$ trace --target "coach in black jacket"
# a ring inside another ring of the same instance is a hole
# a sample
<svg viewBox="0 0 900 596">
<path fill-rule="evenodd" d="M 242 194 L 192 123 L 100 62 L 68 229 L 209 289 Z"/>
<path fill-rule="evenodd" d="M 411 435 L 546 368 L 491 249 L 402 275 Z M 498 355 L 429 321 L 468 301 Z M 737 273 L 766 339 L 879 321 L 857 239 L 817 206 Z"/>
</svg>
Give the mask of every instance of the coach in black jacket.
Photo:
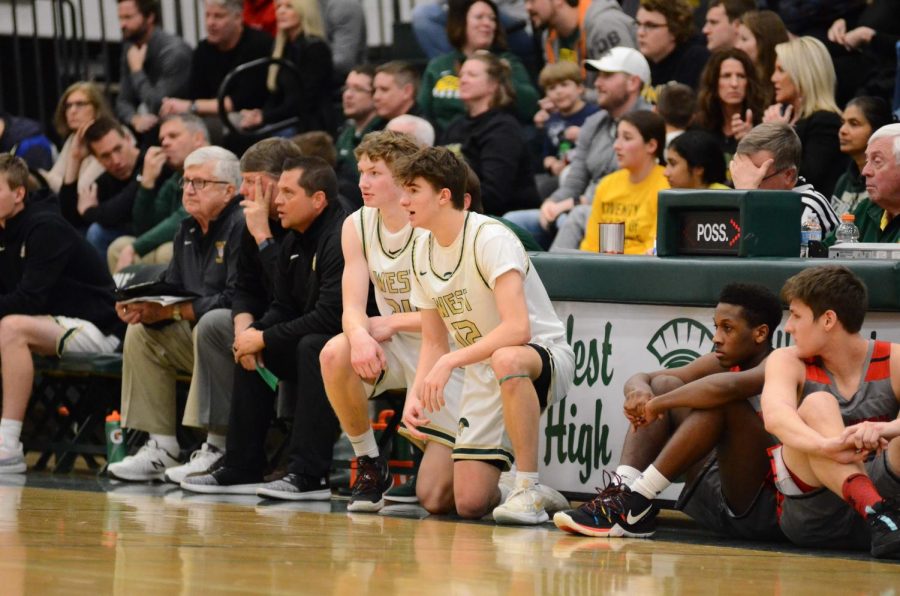
<svg viewBox="0 0 900 596">
<path fill-rule="evenodd" d="M 22 473 L 26 468 L 19 436 L 33 382 L 32 352 L 44 355 L 61 355 L 67 352 L 113 352 L 120 342 L 116 334 L 121 328 L 114 311 L 113 282 L 100 256 L 60 214 L 55 202 L 33 195 L 26 200 L 28 167 L 21 158 L 3 154 L 0 158 L 0 365 L 2 369 L 3 400 L 0 424 L 0 473 Z"/>
<path fill-rule="evenodd" d="M 333 170 L 323 160 L 313 157 L 302 157 L 286 161 L 278 186 L 279 193 L 275 203 L 282 226 L 290 231 L 281 243 L 273 302 L 264 315 L 236 338 L 234 345 L 235 359 L 242 364 L 235 369 L 233 396 L 224 465 L 208 474 L 188 476 L 181 484 L 182 489 L 205 493 L 258 494 L 290 499 L 330 499 L 328 475 L 332 457 L 332 447 L 340 427 L 325 394 L 317 355 L 328 340 L 341 331 L 342 300 L 341 283 L 344 263 L 340 240 L 340 230 L 346 215 L 337 202 L 337 181 Z M 269 389 L 247 356 L 254 356 L 255 365 L 264 365 L 280 378 L 294 381 L 299 389 L 291 440 L 288 473 L 282 479 L 260 486 L 266 466 L 265 437 L 274 412 L 276 392 Z"/>
</svg>

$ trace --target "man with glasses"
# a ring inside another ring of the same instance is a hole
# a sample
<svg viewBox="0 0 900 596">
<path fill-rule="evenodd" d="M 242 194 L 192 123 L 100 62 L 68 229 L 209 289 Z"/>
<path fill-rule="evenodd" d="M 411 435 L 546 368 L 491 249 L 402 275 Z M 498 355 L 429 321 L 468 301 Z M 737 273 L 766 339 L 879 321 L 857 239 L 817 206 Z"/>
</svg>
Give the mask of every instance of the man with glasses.
<svg viewBox="0 0 900 596">
<path fill-rule="evenodd" d="M 636 16 L 637 24 L 637 39 L 639 48 L 650 64 L 652 81 L 657 90 L 670 81 L 680 82 L 697 89 L 701 73 L 709 57 L 709 51 L 693 37 L 693 10 L 686 0 L 642 0 Z"/>
<path fill-rule="evenodd" d="M 792 190 L 800 194 L 804 210 L 801 216 L 801 222 L 816 221 L 822 231 L 823 237 L 837 227 L 839 220 L 828 199 L 817 191 L 798 174 L 802 150 L 801 141 L 792 127 L 784 123 L 764 123 L 753 128 L 738 144 L 734 158 L 729 166 L 735 189 L 742 190 Z"/>
<path fill-rule="evenodd" d="M 192 330 L 194 323 L 212 309 L 231 307 L 237 273 L 238 252 L 245 221 L 236 195 L 241 183 L 239 163 L 235 155 L 220 147 L 210 146 L 195 150 L 185 160 L 182 203 L 189 217 L 184 220 L 175 236 L 173 257 L 164 276 L 165 282 L 197 298 L 164 306 L 154 302 L 116 303 L 116 311 L 120 319 L 128 324 L 123 354 L 122 406 L 123 427 L 149 432 L 149 440 L 136 454 L 109 466 L 109 473 L 119 479 L 136 481 L 163 480 L 166 467 L 177 466 L 180 448 L 176 436 L 176 375 L 193 369 L 194 345 Z"/>
<path fill-rule="evenodd" d="M 387 122 L 375 114 L 373 81 L 375 74 L 375 66 L 364 64 L 354 67 L 347 76 L 342 93 L 342 104 L 343 112 L 347 120 L 338 135 L 335 144 L 337 152 L 337 165 L 335 169 L 338 177 L 340 193 L 358 206 L 363 205 L 358 185 L 358 177 L 357 164 L 354 152 L 364 136 L 370 132 L 383 129 Z"/>
</svg>

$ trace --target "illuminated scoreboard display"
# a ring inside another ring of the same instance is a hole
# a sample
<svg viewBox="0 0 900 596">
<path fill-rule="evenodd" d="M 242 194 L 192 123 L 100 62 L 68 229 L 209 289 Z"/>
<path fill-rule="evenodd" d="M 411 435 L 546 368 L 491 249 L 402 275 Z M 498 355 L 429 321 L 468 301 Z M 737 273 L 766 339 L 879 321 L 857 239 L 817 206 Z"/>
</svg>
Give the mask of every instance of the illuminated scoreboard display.
<svg viewBox="0 0 900 596">
<path fill-rule="evenodd" d="M 787 191 L 678 190 L 659 192 L 657 254 L 661 256 L 695 255 L 700 256 L 770 257 L 795 257 L 799 256 L 801 202 L 799 194 Z"/>
</svg>

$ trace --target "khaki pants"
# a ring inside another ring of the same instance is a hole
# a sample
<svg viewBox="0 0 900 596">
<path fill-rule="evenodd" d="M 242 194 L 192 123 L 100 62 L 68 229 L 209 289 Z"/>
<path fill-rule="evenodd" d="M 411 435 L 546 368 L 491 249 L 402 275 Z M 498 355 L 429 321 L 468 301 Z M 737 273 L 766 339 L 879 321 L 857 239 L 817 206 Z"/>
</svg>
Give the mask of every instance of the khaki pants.
<svg viewBox="0 0 900 596">
<path fill-rule="evenodd" d="M 128 326 L 125 338 L 123 354 L 122 403 L 123 426 L 156 434 L 175 435 L 176 423 L 176 375 L 192 370 L 194 360 L 192 331 L 189 322 L 181 321 L 156 329 L 139 324 Z M 185 418 L 194 419 L 198 416 L 186 412 Z"/>
<path fill-rule="evenodd" d="M 173 242 L 166 242 L 143 256 L 135 256 L 134 264 L 166 264 L 171 261 L 173 254 Z M 107 258 L 109 270 L 112 274 L 116 273 L 116 267 L 120 254 L 125 247 L 131 245 L 135 242 L 136 238 L 132 236 L 120 236 L 111 243 L 107 251 Z"/>
</svg>

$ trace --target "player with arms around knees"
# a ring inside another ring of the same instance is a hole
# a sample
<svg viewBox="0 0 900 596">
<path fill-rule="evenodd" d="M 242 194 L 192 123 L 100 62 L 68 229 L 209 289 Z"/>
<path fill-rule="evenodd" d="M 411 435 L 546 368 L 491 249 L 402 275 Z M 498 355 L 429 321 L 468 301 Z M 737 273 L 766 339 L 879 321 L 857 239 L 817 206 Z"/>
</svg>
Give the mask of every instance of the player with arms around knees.
<svg viewBox="0 0 900 596">
<path fill-rule="evenodd" d="M 773 450 L 772 465 L 778 488 L 784 496 L 779 524 L 789 540 L 800 545 L 834 548 L 869 548 L 874 557 L 897 557 L 900 553 L 900 429 L 898 397 L 900 393 L 900 344 L 866 339 L 859 334 L 867 308 L 867 290 L 859 278 L 843 266 L 824 266 L 806 269 L 788 280 L 781 292 L 790 312 L 785 330 L 792 335 L 795 345 L 774 351 L 767 363 L 762 405 L 766 428 L 782 442 L 782 447 Z"/>
<path fill-rule="evenodd" d="M 358 457 L 359 470 L 348 507 L 349 511 L 378 511 L 384 504 L 383 494 L 392 485 L 386 457 L 379 452 L 368 416 L 367 398 L 387 390 L 411 387 L 421 344 L 420 315 L 410 302 L 412 279 L 412 246 L 416 237 L 425 231 L 412 228 L 407 214 L 400 204 L 403 189 L 395 182 L 392 171 L 398 160 L 416 152 L 420 147 L 409 135 L 387 131 L 369 133 L 355 151 L 360 177 L 359 183 L 364 205 L 345 220 L 342 230 L 342 245 L 345 261 L 343 277 L 343 333 L 330 340 L 321 353 L 320 359 L 327 395 Z M 430 421 L 420 429 L 425 453 L 419 471 L 416 489 L 421 505 L 434 514 L 452 509 L 452 462 L 450 457 L 456 426 L 453 407 L 429 415 Z M 369 317 L 366 310 L 370 279 L 374 289 L 379 316 Z M 459 372 L 448 390 L 455 400 L 462 385 L 462 376 Z"/>
<path fill-rule="evenodd" d="M 759 285 L 731 284 L 722 289 L 714 314 L 714 350 L 683 367 L 633 375 L 625 384 L 625 414 L 632 426 L 626 436 L 622 457 L 610 483 L 595 499 L 574 510 L 556 513 L 554 523 L 565 531 L 591 536 L 651 537 L 655 531 L 658 509 L 652 501 L 677 478 L 685 474 L 688 482 L 676 505 L 705 527 L 718 533 L 746 539 L 771 540 L 783 539 L 777 521 L 777 496 L 769 476 L 768 448 L 776 441 L 766 432 L 757 410 L 764 381 L 764 361 L 772 350 L 771 336 L 783 316 L 780 301 L 771 291 Z"/>
<path fill-rule="evenodd" d="M 459 421 L 454 451 L 453 491 L 456 510 L 464 518 L 478 518 L 492 511 L 498 523 L 536 524 L 546 521 L 550 512 L 567 507 L 567 501 L 555 490 L 538 482 L 538 439 L 540 410 L 565 396 L 574 374 L 574 354 L 566 342 L 564 329 L 537 274 L 519 240 L 501 222 L 464 210 L 467 173 L 464 164 L 446 148 L 424 149 L 402 162 L 395 172 L 407 191 L 402 201 L 412 225 L 429 231 L 414 244 L 412 304 L 422 312 L 422 349 L 412 394 L 407 400 L 404 418 L 409 427 L 419 427 L 430 413 L 444 408 L 447 382 L 455 369 L 465 369 L 465 380 L 458 413 Z M 514 454 L 517 466 L 514 488 L 502 505 L 497 483 L 501 469 L 509 467 Z M 449 351 L 447 331 L 454 337 L 458 350 Z"/>
</svg>

